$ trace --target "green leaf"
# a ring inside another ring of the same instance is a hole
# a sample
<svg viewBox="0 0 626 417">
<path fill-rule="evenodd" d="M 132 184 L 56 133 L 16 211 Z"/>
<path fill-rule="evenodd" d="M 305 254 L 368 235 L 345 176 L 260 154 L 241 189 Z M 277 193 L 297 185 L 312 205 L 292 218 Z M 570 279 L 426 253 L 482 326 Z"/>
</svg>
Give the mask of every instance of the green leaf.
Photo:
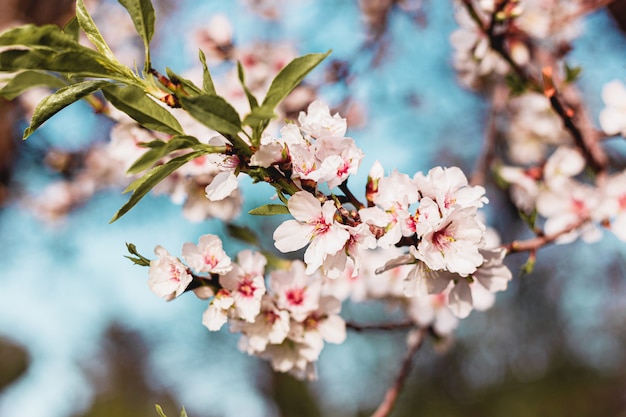
<svg viewBox="0 0 626 417">
<path fill-rule="evenodd" d="M 269 216 L 283 214 L 288 214 L 290 213 L 288 209 L 285 205 L 279 204 L 267 204 L 256 208 L 249 211 L 249 214 L 256 215 Z"/>
<path fill-rule="evenodd" d="M 91 55 L 78 51 L 70 51 L 58 53 L 49 51 L 37 50 L 7 50 L 0 53 L 0 71 L 7 72 L 15 72 L 23 70 L 39 70 L 52 71 L 80 77 L 117 78 L 114 73 Z"/>
<path fill-rule="evenodd" d="M 237 62 L 238 73 L 238 77 L 246 95 L 251 110 L 253 110 L 258 107 L 259 107 L 258 102 L 256 98 L 247 87 L 245 83 L 245 79 L 243 67 L 240 61 Z"/>
<path fill-rule="evenodd" d="M 267 94 L 263 102 L 263 107 L 273 110 L 293 89 L 297 87 L 307 74 L 311 71 L 325 59 L 329 55 L 331 50 L 323 54 L 318 53 L 305 55 L 297 58 L 292 61 L 282 69 L 272 82 L 270 86 Z"/>
<path fill-rule="evenodd" d="M 182 128 L 174 116 L 166 109 L 147 96 L 145 92 L 140 88 L 132 85 L 122 86 L 116 86 L 112 85 L 103 90 L 106 99 L 114 106 L 121 111 L 127 114 L 143 126 L 150 129 L 174 135 L 181 135 L 184 133 Z"/>
<path fill-rule="evenodd" d="M 194 97 L 181 97 L 181 103 L 184 109 L 188 111 L 191 115 L 206 126 L 220 133 L 228 135 L 237 135 L 241 130 L 241 122 L 237 111 L 225 100 L 222 97 L 214 95 L 202 95 Z"/>
<path fill-rule="evenodd" d="M 71 37 L 74 41 L 78 43 L 80 34 L 80 26 L 78 22 L 78 20 L 76 16 L 74 16 L 63 28 L 63 33 Z"/>
<path fill-rule="evenodd" d="M 85 33 L 90 42 L 109 60 L 113 63 L 118 63 L 117 59 L 108 45 L 102 36 L 91 16 L 89 14 L 86 8 L 83 0 L 76 0 L 76 16 L 79 24 Z"/>
<path fill-rule="evenodd" d="M 0 46 L 15 46 L 40 47 L 52 50 L 60 51 L 75 50 L 82 50 L 84 47 L 77 42 L 77 40 L 70 35 L 65 33 L 56 25 L 47 25 L 39 26 L 27 24 L 6 31 L 0 34 Z"/>
<path fill-rule="evenodd" d="M 133 191 L 129 201 L 121 207 L 111 220 L 111 223 L 120 218 L 139 202 L 151 189 L 181 166 L 194 159 L 205 154 L 205 151 L 196 151 L 175 158 L 162 165 L 153 168 L 142 177 L 134 181 L 128 186 L 124 192 Z"/>
<path fill-rule="evenodd" d="M 526 81 L 514 72 L 509 72 L 505 77 L 505 84 L 509 87 L 510 91 L 513 96 L 518 96 L 524 93 L 527 89 L 527 85 Z"/>
<path fill-rule="evenodd" d="M 160 417 L 167 417 L 163 411 L 161 406 L 157 404 L 155 404 L 155 408 Z"/>
<path fill-rule="evenodd" d="M 249 114 L 244 117 L 243 124 L 249 126 L 256 126 L 260 125 L 263 121 L 269 120 L 275 117 L 274 110 L 264 106 L 254 108 Z"/>
<path fill-rule="evenodd" d="M 195 137 L 189 136 L 175 136 L 167 142 L 158 140 L 145 144 L 151 148 L 134 162 L 127 172 L 130 174 L 138 173 L 150 167 L 162 158 L 172 152 L 178 150 L 190 148 L 201 143 Z"/>
<path fill-rule="evenodd" d="M 150 53 L 149 44 L 154 34 L 155 22 L 155 12 L 152 4 L 150 0 L 118 0 L 127 10 L 132 20 L 136 30 L 142 39 L 145 47 L 145 65 L 146 69 L 150 68 Z"/>
<path fill-rule="evenodd" d="M 45 72 L 33 71 L 28 71 L 20 72 L 7 83 L 0 91 L 0 95 L 8 100 L 12 100 L 14 99 L 28 89 L 38 86 L 46 86 L 56 88 L 66 87 L 67 83 L 58 77 Z"/>
<path fill-rule="evenodd" d="M 576 67 L 570 67 L 566 62 L 565 64 L 565 82 L 568 83 L 572 83 L 578 80 L 581 75 L 582 71 L 582 68 L 578 66 Z"/>
<path fill-rule="evenodd" d="M 173 72 L 170 68 L 166 68 L 166 72 L 168 77 L 173 83 L 183 87 L 185 93 L 192 96 L 196 96 L 202 94 L 202 90 L 196 86 L 193 82 L 180 76 Z"/>
<path fill-rule="evenodd" d="M 205 53 L 201 50 L 199 50 L 199 58 L 201 62 L 203 70 L 203 89 L 207 94 L 212 95 L 217 95 L 206 61 Z"/>
<path fill-rule="evenodd" d="M 188 417 L 188 416 L 184 407 L 181 409 L 180 416 L 181 417 Z"/>
<path fill-rule="evenodd" d="M 243 242 L 255 246 L 259 247 L 259 240 L 257 236 L 253 230 L 247 227 L 241 226 L 236 225 L 228 222 L 227 227 L 227 231 L 230 236 Z"/>
<path fill-rule="evenodd" d="M 99 80 L 89 80 L 79 83 L 61 88 L 51 95 L 43 99 L 37 106 L 35 110 L 29 126 L 25 131 L 23 137 L 25 139 L 29 136 L 44 122 L 64 108 L 73 103 L 99 90 L 110 82 Z"/>
<path fill-rule="evenodd" d="M 129 259 L 135 264 L 142 266 L 150 266 L 150 260 L 139 253 L 138 252 L 135 245 L 131 243 L 126 243 L 127 249 L 129 253 L 134 256 L 129 256 L 125 255 L 125 257 Z"/>
</svg>

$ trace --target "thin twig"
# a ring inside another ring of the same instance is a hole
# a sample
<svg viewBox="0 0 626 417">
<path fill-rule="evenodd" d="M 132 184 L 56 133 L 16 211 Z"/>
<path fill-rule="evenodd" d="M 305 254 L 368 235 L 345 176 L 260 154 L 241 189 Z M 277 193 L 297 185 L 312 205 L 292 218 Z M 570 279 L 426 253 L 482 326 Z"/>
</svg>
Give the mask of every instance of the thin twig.
<svg viewBox="0 0 626 417">
<path fill-rule="evenodd" d="M 403 359 L 400 370 L 394 382 L 387 391 L 380 405 L 372 415 L 372 417 L 385 417 L 389 415 L 393 409 L 397 399 L 409 374 L 411 367 L 413 358 L 422 345 L 427 333 L 428 328 L 420 328 L 408 334 L 407 346 L 408 344 L 407 351 Z"/>
<path fill-rule="evenodd" d="M 389 330 L 406 329 L 415 325 L 412 321 L 407 320 L 402 322 L 392 323 L 370 324 L 363 325 L 350 322 L 346 322 L 346 327 L 351 330 L 357 331 L 358 332 L 372 330 Z"/>
<path fill-rule="evenodd" d="M 517 240 L 501 246 L 509 253 L 514 253 L 530 251 L 531 252 L 556 241 L 558 238 L 576 230 L 590 221 L 591 218 L 585 217 L 567 227 L 560 232 L 549 235 L 540 235 L 534 238 L 523 240 Z"/>
</svg>

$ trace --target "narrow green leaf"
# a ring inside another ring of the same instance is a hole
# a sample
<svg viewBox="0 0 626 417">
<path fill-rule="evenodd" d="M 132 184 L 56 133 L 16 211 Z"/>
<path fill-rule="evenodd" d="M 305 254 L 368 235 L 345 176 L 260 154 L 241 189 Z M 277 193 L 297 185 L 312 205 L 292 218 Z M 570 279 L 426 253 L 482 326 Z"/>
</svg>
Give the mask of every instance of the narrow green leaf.
<svg viewBox="0 0 626 417">
<path fill-rule="evenodd" d="M 33 71 L 28 71 L 20 72 L 7 83 L 0 91 L 0 95 L 8 100 L 12 100 L 14 99 L 28 89 L 38 86 L 45 86 L 55 88 L 60 88 L 64 87 L 68 84 L 58 77 L 45 72 Z"/>
<path fill-rule="evenodd" d="M 227 227 L 227 231 L 230 236 L 243 242 L 255 246 L 259 247 L 259 240 L 257 236 L 253 230 L 247 227 L 241 226 L 236 225 L 228 222 Z"/>
<path fill-rule="evenodd" d="M 190 136 L 175 136 L 167 142 L 157 140 L 147 144 L 151 149 L 138 158 L 128 170 L 128 174 L 135 174 L 149 168 L 162 158 L 174 151 L 184 149 L 190 148 L 201 143 L 194 137 Z"/>
<path fill-rule="evenodd" d="M 254 108 L 249 114 L 244 117 L 243 124 L 249 126 L 255 127 L 267 120 L 269 120 L 275 117 L 275 113 L 274 110 L 264 106 Z"/>
<path fill-rule="evenodd" d="M 237 135 L 241 130 L 241 122 L 237 111 L 225 100 L 221 96 L 207 95 L 202 95 L 194 97 L 181 97 L 181 103 L 184 109 L 188 111 L 191 115 L 206 126 L 220 133 L 230 135 Z"/>
<path fill-rule="evenodd" d="M 14 46 L 45 47 L 51 50 L 61 51 L 68 50 L 76 50 L 84 48 L 72 36 L 63 32 L 57 25 L 47 25 L 39 26 L 27 24 L 5 31 L 0 34 L 0 46 Z"/>
<path fill-rule="evenodd" d="M 150 266 L 150 260 L 142 255 L 138 252 L 135 245 L 131 243 L 126 243 L 127 249 L 128 251 L 132 256 L 125 255 L 125 257 L 129 259 L 135 264 L 142 266 Z"/>
<path fill-rule="evenodd" d="M 275 215 L 284 214 L 288 214 L 290 213 L 288 209 L 285 205 L 279 204 L 267 204 L 256 208 L 249 211 L 249 214 L 254 215 L 270 216 Z"/>
<path fill-rule="evenodd" d="M 160 417 L 167 417 L 162 409 L 161 405 L 155 404 L 155 408 Z"/>
<path fill-rule="evenodd" d="M 142 125 L 150 129 L 163 132 L 174 135 L 183 135 L 183 130 L 176 118 L 166 109 L 147 96 L 145 92 L 140 88 L 132 85 L 122 86 L 112 85 L 103 90 L 106 99 L 114 106 L 121 111 L 125 113 Z"/>
<path fill-rule="evenodd" d="M 578 79 L 581 75 L 583 69 L 579 66 L 571 67 L 566 63 L 565 64 L 565 82 L 568 83 L 572 83 L 578 80 Z"/>
<path fill-rule="evenodd" d="M 106 57 L 113 63 L 118 63 L 117 59 L 99 31 L 92 18 L 89 14 L 86 8 L 83 0 L 76 0 L 76 16 L 79 24 L 85 33 L 90 42 Z"/>
<path fill-rule="evenodd" d="M 202 90 L 196 86 L 193 82 L 180 76 L 173 72 L 170 68 L 166 68 L 166 73 L 168 77 L 173 83 L 177 84 L 183 88 L 185 93 L 192 96 L 196 96 L 202 94 Z"/>
<path fill-rule="evenodd" d="M 134 191 L 127 203 L 122 206 L 110 221 L 112 223 L 121 217 L 139 202 L 151 189 L 181 166 L 194 159 L 205 154 L 203 151 L 196 151 L 175 158 L 162 165 L 153 168 L 142 177 L 134 181 L 128 186 L 124 192 Z"/>
<path fill-rule="evenodd" d="M 25 139 L 29 136 L 44 122 L 64 108 L 73 103 L 99 90 L 110 82 L 99 80 L 89 80 L 79 83 L 61 88 L 51 95 L 43 99 L 38 105 L 35 110 L 29 126 L 25 131 L 23 137 Z"/>
<path fill-rule="evenodd" d="M 59 53 L 49 51 L 37 50 L 7 50 L 0 53 L 0 71 L 5 72 L 15 72 L 23 70 L 37 70 L 52 71 L 80 77 L 116 78 L 116 74 L 91 56 L 78 51 L 70 51 Z"/>
<path fill-rule="evenodd" d="M 246 95 L 251 110 L 253 110 L 258 107 L 259 107 L 258 102 L 255 96 L 251 92 L 248 88 L 245 83 L 245 77 L 243 67 L 240 61 L 237 62 L 238 72 L 238 77 Z"/>
<path fill-rule="evenodd" d="M 63 33 L 71 37 L 74 41 L 78 43 L 80 34 L 80 26 L 78 22 L 78 20 L 76 16 L 74 16 L 63 28 Z"/>
<path fill-rule="evenodd" d="M 208 69 L 205 55 L 203 51 L 199 49 L 199 58 L 201 62 L 203 70 L 203 89 L 207 94 L 212 95 L 217 95 L 212 78 Z"/>
<path fill-rule="evenodd" d="M 273 110 L 293 89 L 297 87 L 307 74 L 311 71 L 325 59 L 329 55 L 331 51 L 322 54 L 318 53 L 305 55 L 295 59 L 282 69 L 272 82 L 262 105 L 267 108 Z"/>
<path fill-rule="evenodd" d="M 188 417 L 188 416 L 184 407 L 181 409 L 180 416 L 181 417 Z"/>
<path fill-rule="evenodd" d="M 120 4 L 126 8 L 132 20 L 136 30 L 143 41 L 145 49 L 145 65 L 146 69 L 150 68 L 150 53 L 149 44 L 154 34 L 155 22 L 155 12 L 152 4 L 150 0 L 118 0 Z"/>
</svg>

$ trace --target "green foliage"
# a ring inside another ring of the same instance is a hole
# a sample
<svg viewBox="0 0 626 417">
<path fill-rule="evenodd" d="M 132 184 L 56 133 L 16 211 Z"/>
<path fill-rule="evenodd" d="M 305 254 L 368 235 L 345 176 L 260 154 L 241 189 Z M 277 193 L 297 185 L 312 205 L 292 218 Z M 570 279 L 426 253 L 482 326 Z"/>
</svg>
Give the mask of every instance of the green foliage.
<svg viewBox="0 0 626 417">
<path fill-rule="evenodd" d="M 84 32 L 91 43 L 111 62 L 118 63 L 117 59 L 99 31 L 92 18 L 87 11 L 83 0 L 76 0 L 76 17 L 79 25 Z"/>
<path fill-rule="evenodd" d="M 572 67 L 570 67 L 566 62 L 564 66 L 565 72 L 565 82 L 568 83 L 572 83 L 578 80 L 580 77 L 582 73 L 582 68 L 578 66 Z"/>
<path fill-rule="evenodd" d="M 161 406 L 157 404 L 155 404 L 155 408 L 159 416 L 160 417 L 167 417 L 163 410 Z M 184 407 L 181 409 L 180 416 L 178 417 L 188 417 Z"/>
<path fill-rule="evenodd" d="M 251 229 L 247 227 L 235 225 L 236 224 L 229 223 L 227 226 L 227 231 L 230 236 L 243 242 L 249 244 L 253 246 L 259 247 L 260 246 L 258 237 L 255 232 Z"/>
<path fill-rule="evenodd" d="M 199 52 L 199 58 L 201 62 L 203 70 L 203 91 L 210 95 L 217 95 L 212 78 L 208 69 L 205 55 L 201 49 Z"/>
<path fill-rule="evenodd" d="M 329 55 L 331 50 L 323 54 L 319 53 L 309 54 L 295 59 L 285 66 L 273 80 L 265 97 L 262 104 L 258 107 L 253 108 L 251 112 L 244 119 L 243 124 L 250 126 L 254 129 L 267 120 L 274 117 L 274 111 L 277 105 L 292 91 L 300 84 L 306 75 L 316 67 Z"/>
<path fill-rule="evenodd" d="M 138 253 L 138 252 L 135 245 L 131 243 L 126 243 L 127 249 L 128 251 L 132 256 L 125 255 L 125 257 L 129 259 L 135 264 L 142 266 L 149 266 L 150 264 L 150 260 L 142 255 Z"/>
<path fill-rule="evenodd" d="M 123 192 L 133 192 L 128 202 L 122 206 L 110 221 L 112 223 L 121 217 L 139 202 L 151 189 L 181 166 L 194 159 L 205 154 L 205 151 L 195 151 L 175 158 L 162 165 L 155 167 L 150 170 L 143 176 L 134 181 Z"/>
<path fill-rule="evenodd" d="M 102 88 L 109 83 L 109 81 L 99 80 L 90 80 L 67 86 L 60 89 L 43 99 L 38 105 L 35 110 L 29 126 L 24 133 L 24 140 L 29 136 L 44 122 L 64 108 Z"/>
<path fill-rule="evenodd" d="M 67 82 L 56 76 L 46 72 L 29 70 L 19 73 L 8 82 L 0 91 L 0 95 L 8 100 L 13 100 L 27 90 L 34 87 L 41 86 L 56 88 L 61 88 L 66 86 Z"/>
<path fill-rule="evenodd" d="M 194 97 L 181 97 L 181 103 L 184 109 L 188 111 L 193 117 L 206 126 L 216 131 L 225 135 L 237 135 L 241 130 L 241 122 L 237 111 L 222 97 L 215 95 L 201 95 Z"/>
<path fill-rule="evenodd" d="M 255 215 L 268 216 L 283 214 L 288 214 L 290 213 L 288 209 L 285 205 L 279 204 L 267 204 L 258 207 L 249 211 L 249 214 Z"/>
<path fill-rule="evenodd" d="M 154 34 L 155 20 L 155 14 L 153 6 L 150 0 L 118 0 L 127 10 L 139 35 L 144 43 L 145 55 L 145 70 L 150 69 L 150 55 L 149 44 Z"/>
<path fill-rule="evenodd" d="M 509 72 L 505 77 L 505 81 L 511 92 L 512 96 L 519 96 L 527 91 L 527 86 L 526 81 L 519 76 L 519 75 L 514 72 Z"/>
<path fill-rule="evenodd" d="M 103 90 L 106 99 L 114 106 L 131 117 L 144 127 L 154 130 L 174 135 L 180 135 L 184 134 L 183 130 L 176 118 L 167 110 L 152 99 L 139 87 L 132 85 L 121 86 L 117 85 L 112 85 Z"/>
<path fill-rule="evenodd" d="M 190 148 L 193 148 L 201 144 L 195 137 L 183 135 L 184 136 L 176 136 L 172 138 L 167 142 L 156 140 L 142 145 L 151 148 L 133 163 L 134 164 L 126 171 L 130 174 L 135 174 L 145 170 L 153 165 L 162 158 L 174 151 Z"/>
</svg>

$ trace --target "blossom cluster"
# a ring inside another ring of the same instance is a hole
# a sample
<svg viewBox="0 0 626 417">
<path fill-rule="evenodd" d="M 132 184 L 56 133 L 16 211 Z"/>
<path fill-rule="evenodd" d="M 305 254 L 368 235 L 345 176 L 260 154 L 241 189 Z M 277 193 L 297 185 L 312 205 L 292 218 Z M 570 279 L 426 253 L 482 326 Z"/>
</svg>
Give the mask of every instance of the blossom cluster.
<svg viewBox="0 0 626 417">
<path fill-rule="evenodd" d="M 544 230 L 547 235 L 560 235 L 556 241 L 560 243 L 568 243 L 580 236 L 587 242 L 594 242 L 601 238 L 601 227 L 608 228 L 620 239 L 626 241 L 626 170 L 612 174 L 599 184 L 591 184 L 579 179 L 586 165 L 583 155 L 576 148 L 561 146 L 554 151 L 544 164 L 526 168 L 510 166 L 501 166 L 497 172 L 510 186 L 511 199 L 521 211 L 530 214 L 534 211 L 545 219 Z"/>
<path fill-rule="evenodd" d="M 239 345 L 243 351 L 269 360 L 276 371 L 289 372 L 298 377 L 314 378 L 316 374 L 314 365 L 325 343 L 342 343 L 346 336 L 345 321 L 338 315 L 342 304 L 337 298 L 322 292 L 322 281 L 319 275 L 306 275 L 301 261 L 292 261 L 286 269 L 268 270 L 266 257 L 259 252 L 248 250 L 240 251 L 235 262 L 223 251 L 221 239 L 214 235 L 205 235 L 199 238 L 198 244 L 186 243 L 182 250 L 182 257 L 187 265 L 158 245 L 155 251 L 157 258 L 150 262 L 149 285 L 156 294 L 168 300 L 180 295 L 194 282 L 196 295 L 210 301 L 201 321 L 211 331 L 220 330 L 228 321 L 231 331 L 242 334 Z"/>
</svg>

